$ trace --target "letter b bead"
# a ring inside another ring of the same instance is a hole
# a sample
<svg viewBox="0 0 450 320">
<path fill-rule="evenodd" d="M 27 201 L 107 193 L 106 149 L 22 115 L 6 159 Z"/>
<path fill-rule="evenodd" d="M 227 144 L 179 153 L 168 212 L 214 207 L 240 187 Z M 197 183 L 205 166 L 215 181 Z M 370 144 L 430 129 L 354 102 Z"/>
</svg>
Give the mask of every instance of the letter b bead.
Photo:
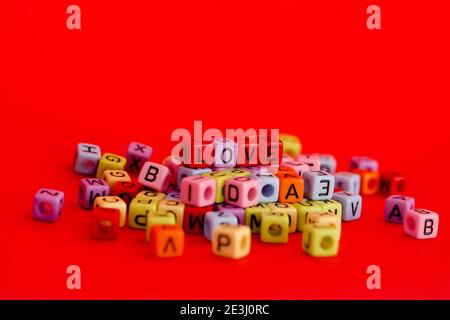
<svg viewBox="0 0 450 320">
<path fill-rule="evenodd" d="M 406 234 L 412 237 L 419 239 L 429 239 L 437 237 L 439 222 L 439 216 L 437 213 L 424 209 L 414 209 L 406 212 L 405 214 L 403 227 Z"/>
</svg>

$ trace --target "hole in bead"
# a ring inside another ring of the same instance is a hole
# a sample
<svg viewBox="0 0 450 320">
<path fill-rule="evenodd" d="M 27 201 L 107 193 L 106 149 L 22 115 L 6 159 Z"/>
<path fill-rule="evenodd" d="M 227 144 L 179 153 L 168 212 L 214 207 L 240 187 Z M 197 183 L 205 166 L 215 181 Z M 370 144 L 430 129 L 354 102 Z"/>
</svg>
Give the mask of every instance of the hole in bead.
<svg viewBox="0 0 450 320">
<path fill-rule="evenodd" d="M 406 222 L 407 224 L 408 229 L 412 231 L 414 231 L 416 227 L 416 224 L 414 219 L 410 217 L 409 217 Z"/>
<path fill-rule="evenodd" d="M 251 188 L 248 193 L 248 200 L 253 201 L 255 200 L 257 195 L 257 191 L 256 188 Z"/>
<path fill-rule="evenodd" d="M 330 249 L 333 245 L 334 241 L 332 237 L 330 236 L 326 236 L 324 237 L 323 237 L 320 243 L 320 247 L 325 250 L 326 250 Z"/>
<path fill-rule="evenodd" d="M 43 215 L 48 215 L 52 213 L 53 211 L 53 207 L 51 203 L 46 201 L 44 201 L 39 204 L 39 212 Z"/>
<path fill-rule="evenodd" d="M 272 224 L 271 226 L 270 224 L 269 231 L 268 229 L 270 235 L 273 236 L 279 236 L 282 232 L 282 228 L 280 224 Z"/>
<path fill-rule="evenodd" d="M 273 185 L 269 184 L 265 184 L 267 185 L 264 185 L 261 191 L 263 196 L 265 197 L 269 197 L 273 195 L 275 190 L 274 189 Z"/>
<path fill-rule="evenodd" d="M 240 245 L 242 250 L 245 250 L 247 246 L 248 241 L 248 237 L 246 236 L 244 236 L 241 240 L 241 241 Z"/>
<path fill-rule="evenodd" d="M 98 229 L 100 232 L 104 234 L 109 232 L 111 230 L 112 226 L 112 225 L 111 221 L 107 220 L 101 220 L 98 225 Z"/>
<path fill-rule="evenodd" d="M 212 187 L 208 186 L 204 191 L 204 197 L 206 200 L 210 200 L 213 196 L 213 191 Z"/>
</svg>

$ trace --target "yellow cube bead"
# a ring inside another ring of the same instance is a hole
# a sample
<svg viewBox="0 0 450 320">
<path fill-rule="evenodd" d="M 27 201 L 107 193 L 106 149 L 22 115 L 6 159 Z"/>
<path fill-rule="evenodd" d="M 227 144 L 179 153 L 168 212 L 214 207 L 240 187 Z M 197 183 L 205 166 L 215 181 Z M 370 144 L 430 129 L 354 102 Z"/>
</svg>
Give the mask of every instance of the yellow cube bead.
<svg viewBox="0 0 450 320">
<path fill-rule="evenodd" d="M 298 156 L 298 154 L 300 154 L 302 147 L 300 140 L 297 136 L 288 134 L 280 134 L 279 137 L 283 144 L 283 153 L 288 155 L 294 158 Z"/>
<path fill-rule="evenodd" d="M 316 204 L 312 201 L 303 201 L 296 203 L 292 203 L 292 205 L 296 208 L 298 216 L 297 223 L 297 230 L 301 232 L 303 232 L 303 227 L 309 214 L 312 213 L 322 213 L 323 211 L 322 207 L 318 204 Z"/>
<path fill-rule="evenodd" d="M 103 175 L 104 180 L 106 181 L 110 188 L 112 188 L 116 182 L 130 182 L 131 180 L 130 176 L 129 175 L 126 171 L 122 170 L 114 170 L 106 169 L 108 170 L 104 170 Z"/>
<path fill-rule="evenodd" d="M 158 206 L 158 211 L 161 212 L 169 212 L 174 214 L 176 222 L 176 224 L 183 228 L 183 221 L 185 206 L 186 205 L 181 202 L 176 200 L 160 200 Z"/>
<path fill-rule="evenodd" d="M 94 207 L 99 207 L 106 208 L 115 209 L 119 210 L 120 215 L 119 224 L 120 227 L 124 227 L 126 222 L 127 206 L 127 205 L 120 197 L 114 196 L 105 196 L 103 197 L 96 197 L 94 201 Z"/>
<path fill-rule="evenodd" d="M 258 205 L 245 208 L 245 219 L 244 223 L 245 225 L 250 227 L 252 233 L 259 233 L 260 231 L 260 227 L 262 215 L 262 213 L 270 213 L 271 211 L 267 205 L 263 204 L 258 204 Z"/>
<path fill-rule="evenodd" d="M 213 178 L 216 182 L 216 190 L 215 203 L 220 203 L 224 202 L 223 187 L 224 189 L 225 182 L 229 179 L 234 177 L 232 175 L 222 171 L 217 171 L 219 172 L 211 172 L 205 173 L 202 175 L 207 176 Z"/>
<path fill-rule="evenodd" d="M 224 172 L 234 177 L 239 177 L 250 176 L 251 173 L 248 171 L 243 169 L 233 168 L 231 169 L 229 169 L 220 171 L 220 172 Z"/>
<path fill-rule="evenodd" d="M 130 228 L 141 229 L 146 229 L 147 225 L 147 214 L 150 212 L 157 212 L 158 202 L 157 200 L 152 200 L 135 198 L 130 202 L 129 209 L 129 218 L 128 225 Z"/>
<path fill-rule="evenodd" d="M 98 165 L 96 177 L 98 178 L 102 178 L 104 170 L 110 169 L 111 170 L 124 170 L 125 168 L 126 162 L 126 158 L 121 156 L 110 153 L 104 153 L 100 160 Z"/>
<path fill-rule="evenodd" d="M 163 200 L 166 196 L 166 194 L 164 193 L 153 191 L 145 190 L 138 193 L 135 198 L 145 200 L 157 200 L 155 201 Z"/>
<path fill-rule="evenodd" d="M 335 200 L 313 200 L 315 201 L 310 201 L 320 206 L 321 207 L 323 212 L 328 212 L 336 214 L 341 220 L 342 216 L 342 204 Z"/>
<path fill-rule="evenodd" d="M 338 252 L 339 244 L 339 235 L 338 230 L 334 226 L 328 225 L 323 225 L 307 224 L 304 226 L 303 237 L 303 250 L 312 256 L 317 257 L 329 257 L 336 256 Z"/>
<path fill-rule="evenodd" d="M 306 220 L 306 224 L 326 225 L 330 225 L 334 226 L 338 230 L 339 236 L 340 239 L 342 221 L 340 217 L 337 215 L 333 213 L 327 212 L 323 212 L 325 213 L 310 213 L 307 218 Z"/>
<path fill-rule="evenodd" d="M 152 226 L 161 225 L 175 225 L 176 223 L 174 214 L 169 212 L 162 212 L 156 211 L 158 212 L 149 212 L 147 215 L 146 237 L 146 241 L 150 243 L 150 235 Z"/>
<path fill-rule="evenodd" d="M 298 216 L 297 209 L 292 204 L 286 203 L 282 203 L 276 202 L 278 203 L 271 203 L 267 204 L 272 213 L 285 213 L 288 215 L 289 221 L 289 233 L 294 233 L 297 229 L 297 224 Z"/>
<path fill-rule="evenodd" d="M 245 257 L 250 253 L 251 243 L 251 232 L 249 226 L 240 225 L 236 225 L 224 224 L 220 225 L 213 230 L 212 237 L 212 250 L 214 254 L 219 256 L 224 257 L 235 259 L 239 259 Z"/>
<path fill-rule="evenodd" d="M 260 236 L 262 242 L 271 243 L 287 243 L 289 234 L 289 217 L 287 213 L 281 212 L 272 212 L 268 213 L 262 213 Z"/>
</svg>

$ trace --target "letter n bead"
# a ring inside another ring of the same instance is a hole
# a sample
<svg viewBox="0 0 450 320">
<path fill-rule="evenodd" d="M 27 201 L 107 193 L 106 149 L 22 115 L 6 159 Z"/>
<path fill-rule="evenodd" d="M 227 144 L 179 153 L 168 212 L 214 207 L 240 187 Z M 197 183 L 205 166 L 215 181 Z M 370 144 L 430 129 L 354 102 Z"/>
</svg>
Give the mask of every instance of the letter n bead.
<svg viewBox="0 0 450 320">
<path fill-rule="evenodd" d="M 219 256 L 224 257 L 235 259 L 239 259 L 245 257 L 250 253 L 251 243 L 251 234 L 249 226 L 239 225 L 233 225 L 225 224 L 219 226 L 213 230 L 212 239 L 212 250 L 214 254 Z"/>
<path fill-rule="evenodd" d="M 143 185 L 152 189 L 156 190 L 160 192 L 164 192 L 169 185 L 171 177 L 170 170 L 166 166 L 152 162 L 145 162 L 142 168 L 138 178 L 138 182 Z"/>
<path fill-rule="evenodd" d="M 404 218 L 407 211 L 414 209 L 415 205 L 415 198 L 399 195 L 392 195 L 387 198 L 385 202 L 384 213 L 384 217 L 385 221 L 394 223 L 403 224 Z"/>
<path fill-rule="evenodd" d="M 61 214 L 62 212 L 64 201 L 64 192 L 50 189 L 46 189 L 42 188 L 35 194 L 34 199 L 32 210 L 32 215 L 34 219 L 49 222 L 56 222 Z"/>
<path fill-rule="evenodd" d="M 249 207 L 258 204 L 260 196 L 260 186 L 258 180 L 248 177 L 236 177 L 226 181 L 225 185 L 224 194 L 224 199 L 226 203 L 240 207 Z"/>
<path fill-rule="evenodd" d="M 159 225 L 152 227 L 151 231 L 150 240 L 151 252 L 158 257 L 173 257 L 182 256 L 184 249 L 184 241 L 185 235 L 183 230 L 180 226 L 176 225 Z"/>
<path fill-rule="evenodd" d="M 206 176 L 192 176 L 184 178 L 181 182 L 180 189 L 180 193 L 181 201 L 185 204 L 199 207 L 203 207 L 208 206 L 214 204 L 215 200 L 216 192 L 216 183 L 214 179 Z"/>
<path fill-rule="evenodd" d="M 429 210 L 423 209 L 412 209 L 405 213 L 403 228 L 405 233 L 409 236 L 419 239 L 429 239 L 434 238 L 438 235 L 439 218 L 438 214 Z"/>
</svg>

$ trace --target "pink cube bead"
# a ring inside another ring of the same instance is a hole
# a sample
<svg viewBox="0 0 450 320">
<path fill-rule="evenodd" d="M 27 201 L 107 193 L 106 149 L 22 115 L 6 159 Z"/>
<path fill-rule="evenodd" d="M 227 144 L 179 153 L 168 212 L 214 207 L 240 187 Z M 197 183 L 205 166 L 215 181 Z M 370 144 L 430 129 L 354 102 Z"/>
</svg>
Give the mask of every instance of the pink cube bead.
<svg viewBox="0 0 450 320">
<path fill-rule="evenodd" d="M 181 200 L 184 204 L 199 207 L 205 207 L 213 204 L 215 199 L 216 191 L 216 183 L 214 179 L 209 177 L 203 176 L 190 176 L 185 178 L 181 181 L 180 192 L 180 196 Z"/>
<path fill-rule="evenodd" d="M 236 166 L 237 156 L 237 144 L 233 140 L 216 138 L 213 142 L 214 152 L 214 167 L 220 168 L 221 167 L 228 168 L 232 168 Z"/>
<path fill-rule="evenodd" d="M 149 160 L 151 156 L 152 152 L 152 147 L 136 142 L 131 142 L 128 147 L 126 155 L 126 171 L 136 174 L 138 174 L 142 168 L 145 162 Z"/>
<path fill-rule="evenodd" d="M 138 182 L 144 186 L 148 187 L 152 189 L 160 192 L 164 192 L 168 187 L 170 182 L 171 176 L 170 170 L 166 166 L 152 162 L 145 162 L 141 170 L 138 178 Z"/>
<path fill-rule="evenodd" d="M 404 218 L 406 212 L 414 208 L 415 204 L 415 198 L 399 195 L 392 195 L 387 198 L 385 202 L 384 213 L 384 217 L 385 221 L 394 223 L 403 224 Z"/>
<path fill-rule="evenodd" d="M 109 196 L 109 192 L 110 190 L 109 186 L 106 181 L 102 179 L 90 178 L 80 179 L 79 193 L 78 198 L 80 206 L 84 209 L 93 209 L 94 202 L 96 197 L 103 196 Z"/>
<path fill-rule="evenodd" d="M 259 181 L 253 178 L 247 177 L 235 177 L 226 181 L 224 189 L 224 201 L 229 204 L 239 207 L 243 208 L 252 206 L 258 204 L 260 196 L 260 188 Z"/>
<path fill-rule="evenodd" d="M 365 156 L 355 156 L 351 158 L 350 165 L 350 170 L 354 170 L 356 169 L 361 170 L 365 170 L 377 172 L 379 170 L 379 166 L 378 161 L 372 158 Z"/>
<path fill-rule="evenodd" d="M 296 172 L 299 176 L 302 176 L 304 172 L 309 171 L 310 171 L 310 166 L 307 164 L 303 162 L 295 161 L 286 161 L 288 162 L 284 162 L 280 165 L 280 169 L 288 170 L 292 170 Z"/>
<path fill-rule="evenodd" d="M 35 194 L 33 204 L 32 211 L 32 215 L 34 219 L 48 222 L 53 222 L 57 221 L 62 212 L 64 201 L 64 192 L 50 189 L 46 189 L 42 188 Z"/>
<path fill-rule="evenodd" d="M 245 221 L 245 209 L 232 205 L 224 203 L 219 203 L 221 204 L 215 204 L 214 209 L 215 207 L 215 211 L 218 211 L 230 213 L 234 215 L 235 215 L 238 220 L 238 224 L 239 224 L 243 225 Z"/>
<path fill-rule="evenodd" d="M 410 236 L 419 239 L 429 239 L 437 237 L 439 222 L 439 216 L 437 213 L 424 209 L 414 209 L 408 210 L 405 214 L 403 228 L 405 233 Z"/>
<path fill-rule="evenodd" d="M 317 155 L 313 155 L 301 154 L 297 156 L 296 161 L 304 163 L 308 165 L 310 171 L 319 171 L 321 166 L 320 157 Z"/>
<path fill-rule="evenodd" d="M 179 168 L 182 164 L 182 158 L 178 156 L 168 156 L 163 160 L 163 164 L 167 167 L 168 167 L 171 173 L 171 177 L 170 182 L 173 185 L 177 185 L 178 173 Z"/>
</svg>

